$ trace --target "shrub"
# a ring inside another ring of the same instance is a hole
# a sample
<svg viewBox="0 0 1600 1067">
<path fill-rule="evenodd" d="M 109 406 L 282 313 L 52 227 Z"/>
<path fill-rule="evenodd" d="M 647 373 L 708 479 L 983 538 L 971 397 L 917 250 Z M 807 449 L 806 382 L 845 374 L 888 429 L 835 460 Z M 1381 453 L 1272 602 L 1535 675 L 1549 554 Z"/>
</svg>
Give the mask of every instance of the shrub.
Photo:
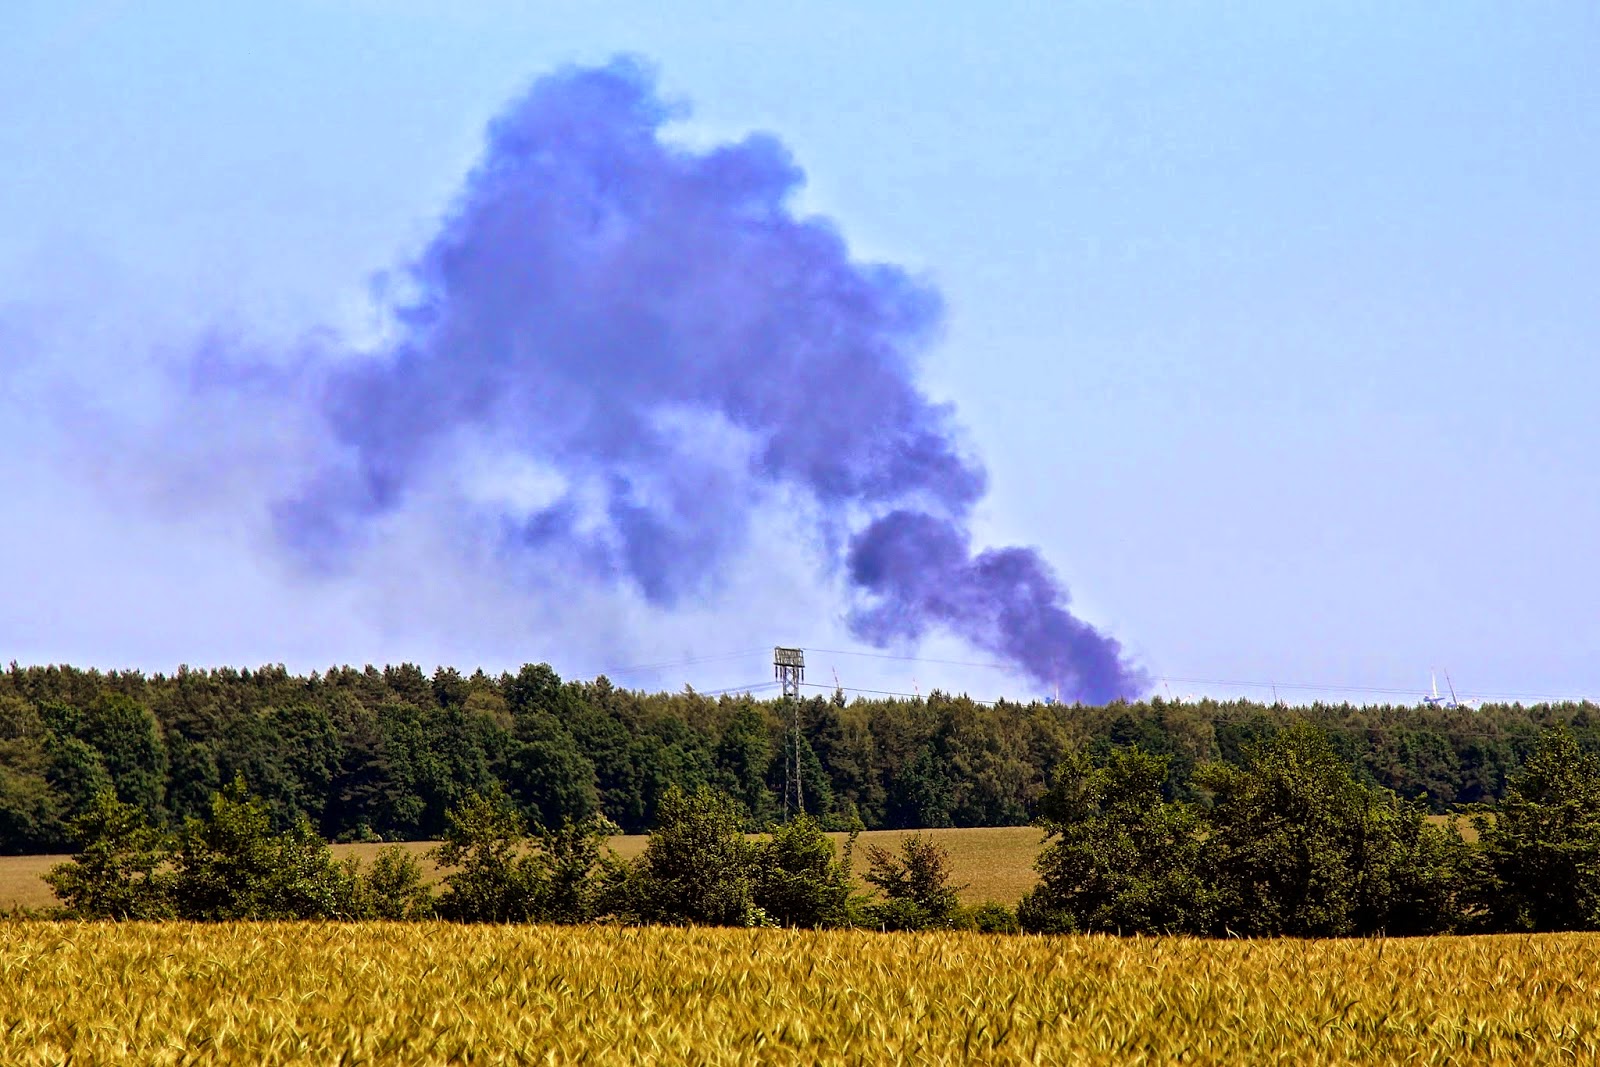
<svg viewBox="0 0 1600 1067">
<path fill-rule="evenodd" d="M 754 847 L 754 902 L 777 926 L 836 927 L 850 925 L 851 896 L 850 857 L 857 837 L 852 833 L 841 859 L 834 844 L 814 819 L 803 815 L 774 829 L 769 840 Z"/>
<path fill-rule="evenodd" d="M 97 793 L 86 811 L 71 822 L 70 832 L 82 849 L 72 861 L 55 866 L 44 877 L 71 917 L 89 919 L 159 919 L 173 915 L 171 859 L 174 850 L 170 839 L 149 824 L 143 808 L 119 801 L 108 788 Z"/>
<path fill-rule="evenodd" d="M 266 801 L 249 793 L 241 777 L 214 795 L 204 817 L 188 819 L 179 840 L 172 893 L 181 918 L 206 921 L 333 918 L 349 916 L 356 894 L 350 869 L 335 862 L 327 845 L 302 815 L 285 833 L 274 832 Z"/>
<path fill-rule="evenodd" d="M 752 881 L 753 847 L 742 832 L 742 814 L 736 801 L 704 786 L 689 794 L 674 786 L 661 796 L 657 825 L 638 864 L 638 877 L 629 884 L 636 918 L 646 921 L 732 926 L 753 925 L 756 920 Z"/>
<path fill-rule="evenodd" d="M 961 908 L 958 924 L 961 928 L 989 934 L 1014 934 L 1020 932 L 1021 928 L 1017 914 L 1014 910 L 1000 902 L 987 901 L 974 906 Z"/>
<path fill-rule="evenodd" d="M 575 923 L 587 921 L 606 911 L 604 877 L 607 839 L 620 829 L 605 816 L 591 815 L 582 819 L 563 823 L 558 829 L 540 831 L 539 842 L 549 867 L 549 886 L 542 918 L 559 923 Z"/>
<path fill-rule="evenodd" d="M 503 794 L 487 797 L 472 791 L 458 806 L 447 811 L 444 842 L 432 852 L 439 865 L 454 869 L 443 878 L 445 889 L 437 901 L 441 916 L 463 922 L 504 922 L 533 921 L 542 917 L 551 876 L 544 857 L 528 848 L 527 830 L 521 816 Z"/>
<path fill-rule="evenodd" d="M 366 869 L 352 872 L 355 889 L 355 903 L 351 912 L 357 917 L 390 920 L 416 920 L 430 917 L 436 911 L 433 893 L 424 880 L 422 868 L 416 857 L 401 846 L 393 845 L 380 848 Z"/>
<path fill-rule="evenodd" d="M 952 926 L 957 914 L 960 888 L 950 884 L 949 853 L 931 837 L 919 833 L 902 838 L 899 855 L 876 845 L 868 845 L 866 850 L 869 866 L 866 881 L 879 889 L 885 899 L 868 909 L 869 920 L 886 930 L 916 930 Z"/>
</svg>

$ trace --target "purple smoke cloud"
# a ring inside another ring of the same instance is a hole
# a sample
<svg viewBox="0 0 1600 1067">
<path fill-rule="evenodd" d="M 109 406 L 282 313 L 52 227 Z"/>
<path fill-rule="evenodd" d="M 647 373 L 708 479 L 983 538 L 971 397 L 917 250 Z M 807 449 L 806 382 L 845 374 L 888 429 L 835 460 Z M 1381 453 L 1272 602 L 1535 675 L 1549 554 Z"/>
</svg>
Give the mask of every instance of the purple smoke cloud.
<svg viewBox="0 0 1600 1067">
<path fill-rule="evenodd" d="M 661 128 L 679 113 L 659 99 L 650 70 L 627 59 L 547 76 L 490 126 L 487 151 L 437 233 L 406 274 L 412 296 L 396 311 L 397 335 L 382 351 L 329 365 L 318 402 L 336 443 L 320 469 L 273 509 L 280 538 L 309 562 L 336 568 L 379 518 L 401 506 L 430 467 L 474 438 L 550 471 L 556 488 L 537 508 L 501 517 L 509 551 L 559 553 L 604 581 L 631 583 L 654 603 L 669 605 L 703 589 L 746 535 L 759 491 L 799 491 L 828 528 L 851 530 L 847 573 L 869 601 L 851 616 L 857 634 L 880 645 L 940 626 L 1006 658 L 1040 682 L 1093 701 L 1131 693 L 1142 684 L 1114 641 L 1066 612 L 1067 594 L 1033 550 L 1013 548 L 971 554 L 966 526 L 986 483 L 982 467 L 959 451 L 949 409 L 928 399 L 914 381 L 914 359 L 937 333 L 943 315 L 939 295 L 896 266 L 856 263 L 828 220 L 796 217 L 788 203 L 804 176 L 781 143 L 762 134 L 700 152 L 668 144 Z"/>
<path fill-rule="evenodd" d="M 1118 644 L 1066 610 L 1067 594 L 1035 550 L 1012 547 L 988 550 L 972 555 L 968 534 L 957 521 L 898 509 L 875 520 L 851 541 L 848 564 L 852 582 L 875 596 L 876 602 L 852 614 L 852 627 L 859 636 L 882 645 L 897 638 L 918 638 L 933 624 L 946 626 L 976 645 L 1006 658 L 1045 684 L 1058 685 L 1064 694 L 1092 703 L 1103 703 L 1138 689 L 1142 680 L 1123 663 Z"/>
</svg>

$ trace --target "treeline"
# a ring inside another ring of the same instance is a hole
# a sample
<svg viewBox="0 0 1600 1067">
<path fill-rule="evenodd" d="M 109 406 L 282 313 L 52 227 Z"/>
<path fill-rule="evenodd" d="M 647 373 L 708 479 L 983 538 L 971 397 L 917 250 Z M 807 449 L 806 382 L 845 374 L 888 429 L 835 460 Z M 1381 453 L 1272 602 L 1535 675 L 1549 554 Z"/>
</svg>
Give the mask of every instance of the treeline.
<svg viewBox="0 0 1600 1067">
<path fill-rule="evenodd" d="M 1207 763 L 1193 776 L 1204 802 L 1166 799 L 1162 790 L 1167 760 L 1134 747 L 1116 750 L 1097 760 L 1078 753 L 1063 766 L 1056 785 L 1041 803 L 1040 824 L 1049 836 L 1037 864 L 1042 881 L 1019 905 L 1020 924 L 1028 930 L 1306 937 L 1600 929 L 1600 757 L 1583 751 L 1565 725 L 1548 730 L 1496 805 L 1479 805 L 1466 817 L 1473 834 L 1427 820 L 1424 806 L 1357 779 L 1324 730 L 1301 721 L 1247 747 L 1239 765 Z"/>
<path fill-rule="evenodd" d="M 828 928 L 862 926 L 892 929 L 966 928 L 993 932 L 1016 932 L 1015 912 L 998 902 L 965 908 L 949 878 L 949 857 L 940 845 L 918 834 L 905 840 L 899 853 L 869 845 L 867 882 L 879 891 L 874 899 L 861 892 L 849 874 L 855 834 L 841 853 L 814 818 L 798 816 L 756 841 L 744 833 L 744 813 L 732 798 L 704 787 L 690 794 L 671 786 L 662 798 L 659 823 L 640 858 L 626 861 L 604 844 L 616 826 L 596 816 L 552 830 L 527 824 L 506 796 L 470 794 L 447 813 L 444 839 L 430 855 L 445 872 L 439 891 L 426 882 L 418 859 L 401 846 L 387 846 L 365 867 L 353 858 L 339 863 L 303 816 L 287 832 L 274 829 L 266 804 L 239 779 L 212 796 L 208 811 L 170 832 L 152 826 L 142 810 L 102 790 L 70 827 L 81 851 L 44 876 L 61 902 L 58 917 L 79 919 L 229 921 L 254 920 L 414 920 L 436 918 L 461 922 L 623 923 Z"/>
<path fill-rule="evenodd" d="M 601 815 L 629 833 L 656 826 L 667 791 L 712 788 L 732 798 L 748 830 L 781 822 L 786 710 L 776 700 L 627 691 L 605 679 L 566 683 L 544 664 L 496 676 L 441 669 L 429 675 L 412 665 L 296 675 L 282 669 L 183 671 L 168 676 L 14 665 L 0 676 L 0 853 L 58 851 L 73 844 L 68 827 L 104 788 L 143 811 L 154 827 L 177 827 L 208 810 L 211 796 L 238 776 L 248 782 L 276 828 L 288 829 L 303 815 L 318 834 L 329 840 L 438 840 L 448 828 L 447 813 L 471 794 L 504 794 L 524 820 L 547 827 Z M 1069 751 L 1099 755 L 1134 746 L 1163 759 L 1162 797 L 1192 803 L 1204 793 L 1196 769 L 1211 762 L 1240 766 L 1245 750 L 1300 717 L 1316 725 L 1359 781 L 1420 801 L 1435 813 L 1498 798 L 1546 726 L 1565 723 L 1583 750 L 1600 749 L 1600 725 L 1592 703 L 1481 708 L 1315 706 L 1291 709 L 1241 702 L 1155 700 L 1095 707 L 1041 703 L 984 704 L 935 692 L 919 700 L 847 700 L 841 692 L 800 703 L 805 808 L 827 829 L 1022 825 L 1033 819 Z"/>
<path fill-rule="evenodd" d="M 390 845 L 365 869 L 353 860 L 340 864 L 303 815 L 287 832 L 275 830 L 266 803 L 237 779 L 175 831 L 154 827 L 142 809 L 103 789 L 70 827 L 81 851 L 46 875 L 69 917 L 129 919 L 445 919 L 467 922 L 642 923 L 895 929 L 965 928 L 994 932 L 1091 932 L 1309 937 L 1600 929 L 1600 757 L 1582 751 L 1565 725 L 1547 731 L 1498 804 L 1471 812 L 1472 838 L 1428 818 L 1422 805 L 1358 779 L 1321 729 L 1301 720 L 1246 746 L 1239 764 L 1207 763 L 1194 772 L 1202 803 L 1164 797 L 1168 760 L 1135 747 L 1069 753 L 1039 808 L 1047 843 L 1036 864 L 1041 880 L 1018 904 L 961 905 L 944 849 L 922 834 L 903 838 L 899 852 L 868 846 L 870 896 L 851 881 L 852 833 L 842 856 L 816 820 L 801 815 L 755 840 L 745 833 L 747 815 L 735 798 L 708 788 L 666 790 L 644 854 L 627 862 L 603 844 L 616 826 L 597 816 L 551 828 L 528 824 L 508 796 L 471 794 L 447 812 L 444 839 L 431 853 L 445 873 L 437 893 L 410 852 Z"/>
</svg>

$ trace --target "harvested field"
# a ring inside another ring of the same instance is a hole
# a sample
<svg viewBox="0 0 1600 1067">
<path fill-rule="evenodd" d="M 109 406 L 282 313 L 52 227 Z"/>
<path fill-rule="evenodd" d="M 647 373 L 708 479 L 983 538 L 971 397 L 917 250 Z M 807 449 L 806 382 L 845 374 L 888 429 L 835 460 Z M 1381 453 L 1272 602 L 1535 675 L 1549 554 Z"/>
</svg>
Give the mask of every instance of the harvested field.
<svg viewBox="0 0 1600 1067">
<path fill-rule="evenodd" d="M 67 924 L 0 922 L 0 1062 L 23 1065 L 78 1062 L 323 1064 L 580 1062 L 727 1063 L 1344 1063 L 1348 1064 L 1591 1063 L 1600 1057 L 1600 935 L 1347 941 L 1230 941 L 645 928 L 469 927 L 441 924 Z"/>
</svg>

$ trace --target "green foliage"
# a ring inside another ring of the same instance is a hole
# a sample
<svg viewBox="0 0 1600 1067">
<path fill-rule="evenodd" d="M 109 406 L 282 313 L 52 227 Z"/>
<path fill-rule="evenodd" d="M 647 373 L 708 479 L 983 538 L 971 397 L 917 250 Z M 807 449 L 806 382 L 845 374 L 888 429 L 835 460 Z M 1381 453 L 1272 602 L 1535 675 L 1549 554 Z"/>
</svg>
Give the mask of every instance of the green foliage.
<svg viewBox="0 0 1600 1067">
<path fill-rule="evenodd" d="M 115 792 L 114 784 L 98 752 L 91 746 L 76 736 L 51 732 L 43 746 L 47 762 L 44 778 L 47 784 L 57 798 L 59 809 L 73 817 L 86 812 L 99 794 L 108 791 Z"/>
<path fill-rule="evenodd" d="M 180 671 L 170 676 L 14 665 L 0 674 L 0 853 L 66 848 L 69 823 L 107 790 L 143 810 L 152 828 L 216 823 L 213 794 L 241 775 L 264 804 L 271 836 L 302 837 L 301 880 L 333 887 L 308 893 L 307 909 L 360 910 L 361 887 L 343 867 L 325 877 L 302 823 L 340 841 L 440 838 L 469 794 L 503 795 L 535 833 L 519 845 L 549 879 L 537 913 L 560 919 L 598 912 L 671 921 L 812 921 L 796 900 L 813 888 L 821 853 L 750 845 L 749 863 L 721 866 L 711 907 L 688 901 L 696 879 L 658 854 L 661 873 L 606 857 L 591 829 L 603 818 L 632 833 L 675 819 L 672 806 L 710 786 L 730 795 L 741 830 L 772 826 L 789 712 L 798 711 L 806 809 L 827 829 L 1019 824 L 1036 817 L 1050 834 L 1040 888 L 1018 907 L 1028 928 L 1414 933 L 1459 928 L 1548 929 L 1598 924 L 1592 875 L 1596 862 L 1588 784 L 1590 754 L 1600 750 L 1600 709 L 1584 704 L 1460 708 L 1320 705 L 1294 710 L 1242 702 L 1148 700 L 1097 707 L 1004 703 L 991 707 L 937 692 L 918 700 L 783 702 L 618 689 L 608 679 L 568 683 L 543 664 L 496 676 L 402 666 L 292 675 L 281 667 Z M 1423 816 L 1481 804 L 1482 849 Z M 883 901 L 874 922 L 911 926 L 931 921 L 918 904 Z M 1537 754 L 1541 734 L 1555 727 L 1571 733 L 1560 760 Z M 668 892 L 659 912 L 650 887 Z"/>
<path fill-rule="evenodd" d="M 889 930 L 919 930 L 954 926 L 959 912 L 959 887 L 950 884 L 950 861 L 948 851 L 927 835 L 913 834 L 903 838 L 898 855 L 877 845 L 867 845 L 866 852 L 869 865 L 866 881 L 878 889 L 884 899 L 869 909 L 869 921 Z"/>
<path fill-rule="evenodd" d="M 598 814 L 599 804 L 595 766 L 582 752 L 569 731 L 549 713 L 531 710 L 518 722 L 518 737 L 505 743 L 501 777 L 529 820 L 538 827 L 558 827 L 567 822 L 580 822 Z"/>
<path fill-rule="evenodd" d="M 243 779 L 237 778 L 213 797 L 207 815 L 188 819 L 179 838 L 173 892 L 180 918 L 208 921 L 260 919 L 334 918 L 349 914 L 355 894 L 350 871 L 333 860 L 327 845 L 303 816 L 286 831 L 275 831 L 266 801 L 249 793 Z"/>
<path fill-rule="evenodd" d="M 773 739 L 770 718 L 752 704 L 745 704 L 723 731 L 715 755 L 719 788 L 742 803 L 749 816 L 750 828 L 760 828 L 771 820 L 779 805 L 768 783 L 768 778 L 776 766 L 781 770 L 783 760 L 774 756 L 778 750 Z"/>
<path fill-rule="evenodd" d="M 753 898 L 755 905 L 778 926 L 815 928 L 847 926 L 851 921 L 852 891 L 850 860 L 857 836 L 852 832 L 842 856 L 816 820 L 805 815 L 774 828 L 769 839 L 753 848 L 754 885 Z"/>
<path fill-rule="evenodd" d="M 1473 817 L 1480 843 L 1476 902 L 1488 929 L 1542 931 L 1600 928 L 1600 757 L 1581 751 L 1571 730 L 1558 727 L 1545 735 L 1518 775 L 1511 779 L 1505 795 L 1492 816 L 1482 811 Z"/>
<path fill-rule="evenodd" d="M 59 847 L 64 835 L 60 810 L 61 798 L 52 790 L 48 781 L 39 773 L 16 772 L 0 767 L 0 854 L 18 854 L 51 851 Z"/>
<path fill-rule="evenodd" d="M 444 878 L 445 890 L 437 902 L 440 915 L 463 922 L 526 922 L 542 918 L 551 878 L 549 866 L 542 855 L 530 848 L 525 823 L 510 801 L 502 795 L 484 796 L 474 792 L 448 814 L 444 843 L 434 850 L 433 857 L 442 866 L 454 869 Z"/>
<path fill-rule="evenodd" d="M 267 803 L 276 825 L 287 827 L 303 814 L 315 823 L 322 821 L 340 752 L 340 739 L 327 710 L 304 701 L 294 701 L 282 707 L 269 706 L 255 713 L 230 715 L 222 722 L 212 754 L 220 781 L 242 776 Z"/>
<path fill-rule="evenodd" d="M 1025 928 L 1035 932 L 1096 931 L 1176 931 L 1208 928 L 1213 908 L 1212 894 L 1201 873 L 1197 816 L 1190 805 L 1165 801 L 1162 791 L 1170 760 L 1132 748 L 1111 751 L 1098 766 L 1082 753 L 1073 754 L 1057 771 L 1057 783 L 1041 801 L 1038 822 L 1048 838 L 1036 864 L 1041 884 L 1025 898 L 1019 915 Z"/>
<path fill-rule="evenodd" d="M 549 864 L 549 883 L 542 917 L 547 921 L 562 923 L 586 922 L 608 911 L 604 873 L 610 853 L 606 840 L 617 832 L 617 826 L 602 817 L 591 816 L 579 821 L 567 821 L 555 830 L 541 830 L 539 834 L 540 847 Z"/>
<path fill-rule="evenodd" d="M 380 849 L 366 868 L 351 870 L 354 897 L 351 916 L 360 918 L 405 921 L 429 918 L 436 912 L 432 890 L 425 884 L 423 870 L 416 858 L 403 847 L 396 845 Z"/>
<path fill-rule="evenodd" d="M 1017 912 L 1003 903 L 994 901 L 987 901 L 974 906 L 961 908 L 955 925 L 959 928 L 992 934 L 1014 934 L 1022 931 Z"/>
<path fill-rule="evenodd" d="M 1038 860 L 1041 882 L 1018 905 L 1022 928 L 1043 934 L 1080 931 L 1224 933 L 1258 935 L 1335 936 L 1376 933 L 1415 934 L 1452 930 L 1464 922 L 1469 848 L 1453 828 L 1428 825 L 1422 806 L 1356 780 L 1323 731 L 1302 721 L 1261 733 L 1239 751 L 1240 765 L 1210 764 L 1197 767 L 1193 781 L 1211 794 L 1208 807 L 1162 797 L 1169 779 L 1167 761 L 1134 748 L 1109 750 L 1096 762 L 1081 754 L 1069 757 L 1057 771 L 1057 784 L 1039 805 L 1048 841 Z"/>
<path fill-rule="evenodd" d="M 736 801 L 705 786 L 689 794 L 673 786 L 661 798 L 658 823 L 638 864 L 639 877 L 629 890 L 640 919 L 656 922 L 730 926 L 757 925 L 752 874 L 754 847 L 744 836 L 742 814 Z"/>
<path fill-rule="evenodd" d="M 1362 862 L 1370 849 L 1372 795 L 1354 780 L 1348 767 L 1333 750 L 1325 734 L 1300 722 L 1244 749 L 1242 767 L 1213 764 L 1201 768 L 1195 780 L 1214 797 L 1205 814 L 1206 855 L 1219 895 L 1217 921 L 1220 929 L 1247 935 L 1341 936 L 1356 932 L 1363 905 Z"/>
<path fill-rule="evenodd" d="M 38 711 L 31 703 L 14 696 L 0 695 L 0 854 L 50 851 L 58 849 L 62 842 L 64 829 L 61 821 L 63 802 L 46 777 L 50 762 L 46 749 L 46 730 Z"/>
<path fill-rule="evenodd" d="M 139 701 L 120 693 L 104 693 L 90 705 L 80 720 L 77 736 L 97 752 L 121 800 L 138 806 L 153 817 L 159 812 L 165 784 L 166 754 L 158 723 L 149 710 Z"/>
<path fill-rule="evenodd" d="M 174 847 L 167 837 L 150 825 L 142 807 L 119 801 L 109 788 L 98 794 L 70 826 L 70 835 L 82 845 L 71 861 L 54 866 L 44 877 L 70 917 L 86 919 L 159 919 L 173 915 L 173 876 L 169 869 Z"/>
<path fill-rule="evenodd" d="M 213 792 L 239 774 L 266 800 L 275 826 L 286 828 L 304 814 L 331 840 L 401 840 L 441 836 L 445 812 L 471 792 L 508 792 L 529 822 L 549 828 L 600 813 L 631 833 L 652 828 L 665 790 L 714 786 L 741 801 L 751 830 L 773 824 L 789 708 L 778 701 L 619 690 L 608 681 L 567 683 L 542 663 L 496 677 L 440 669 L 433 676 L 405 664 L 295 676 L 282 669 L 188 671 L 165 677 L 42 666 L 0 672 L 0 852 L 62 846 L 63 820 L 78 814 L 106 784 L 165 826 L 205 814 Z M 1582 751 L 1600 750 L 1600 717 L 1592 705 L 1491 706 L 1480 709 L 1322 705 L 1293 710 L 1241 702 L 1153 700 L 1096 707 L 1004 703 L 993 707 L 935 692 L 925 700 L 805 700 L 798 705 L 806 810 L 831 826 L 848 826 L 850 811 L 869 829 L 1021 824 L 1031 819 L 1066 754 L 1080 749 L 1101 757 L 1134 746 L 1166 760 L 1165 800 L 1201 800 L 1195 769 L 1210 762 L 1242 767 L 1249 753 L 1299 716 L 1329 735 L 1332 749 L 1360 782 L 1386 789 L 1437 812 L 1497 798 L 1549 725 L 1567 723 Z"/>
</svg>

